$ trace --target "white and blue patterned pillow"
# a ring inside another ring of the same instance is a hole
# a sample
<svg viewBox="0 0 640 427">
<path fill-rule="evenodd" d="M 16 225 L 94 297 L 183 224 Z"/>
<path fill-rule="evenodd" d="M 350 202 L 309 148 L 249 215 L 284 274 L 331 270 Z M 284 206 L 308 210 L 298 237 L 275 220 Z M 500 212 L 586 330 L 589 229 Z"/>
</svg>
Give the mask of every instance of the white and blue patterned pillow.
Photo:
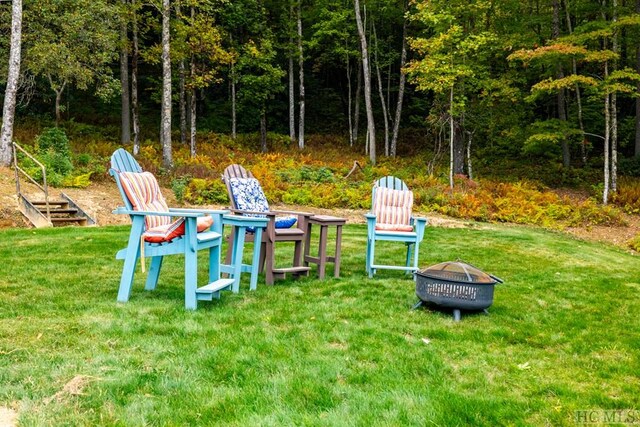
<svg viewBox="0 0 640 427">
<path fill-rule="evenodd" d="M 237 209 L 242 210 L 258 212 L 269 212 L 269 205 L 258 180 L 254 178 L 230 178 L 229 182 L 231 190 Z M 297 219 L 295 216 L 288 216 L 286 217 L 277 217 L 275 223 L 275 227 L 281 229 L 290 228 L 296 223 Z M 247 216 L 260 217 L 265 217 L 265 215 L 253 214 L 247 214 Z M 255 230 L 248 230 L 252 232 Z"/>
</svg>

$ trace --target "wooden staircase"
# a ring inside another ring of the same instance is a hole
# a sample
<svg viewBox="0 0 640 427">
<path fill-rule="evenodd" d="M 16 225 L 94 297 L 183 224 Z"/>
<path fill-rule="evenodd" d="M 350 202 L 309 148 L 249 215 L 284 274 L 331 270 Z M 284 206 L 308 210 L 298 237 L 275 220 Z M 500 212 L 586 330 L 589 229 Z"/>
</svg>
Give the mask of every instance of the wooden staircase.
<svg viewBox="0 0 640 427">
<path fill-rule="evenodd" d="M 46 171 L 44 166 L 37 160 L 16 143 L 14 141 L 14 164 L 16 180 L 16 187 L 19 209 L 24 216 L 37 228 L 57 226 L 67 226 L 71 225 L 84 226 L 95 225 L 96 221 L 83 210 L 65 193 L 61 193 L 59 200 L 49 200 L 49 194 L 46 179 Z M 33 179 L 26 171 L 19 167 L 16 154 L 18 150 L 28 157 L 39 166 L 42 172 L 43 180 L 42 184 Z M 28 180 L 43 192 L 43 196 L 40 200 L 32 199 L 21 191 L 20 180 L 20 174 L 24 175 Z"/>
</svg>

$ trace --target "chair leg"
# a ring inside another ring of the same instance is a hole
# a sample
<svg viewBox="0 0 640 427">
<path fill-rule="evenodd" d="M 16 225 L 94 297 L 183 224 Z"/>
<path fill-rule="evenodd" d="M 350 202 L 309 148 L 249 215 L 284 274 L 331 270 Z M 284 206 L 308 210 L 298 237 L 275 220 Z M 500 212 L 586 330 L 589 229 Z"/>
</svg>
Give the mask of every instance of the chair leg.
<svg viewBox="0 0 640 427">
<path fill-rule="evenodd" d="M 372 278 L 375 274 L 375 269 L 373 268 L 375 251 L 375 239 L 371 239 L 370 242 L 368 253 L 369 261 L 368 265 L 369 269 L 368 274 L 369 272 L 369 277 Z"/>
<path fill-rule="evenodd" d="M 417 242 L 415 243 L 414 252 L 414 261 L 413 263 L 414 269 L 416 272 L 419 268 L 418 264 L 419 260 L 419 242 Z"/>
<path fill-rule="evenodd" d="M 187 250 L 185 253 L 185 308 L 191 310 L 195 310 L 197 307 L 196 288 L 197 290 L 197 252 Z"/>
<path fill-rule="evenodd" d="M 274 249 L 275 242 L 266 242 L 266 246 L 265 255 L 266 259 L 265 274 L 265 280 L 267 285 L 274 285 L 274 275 L 273 271 L 275 263 L 275 253 Z"/>
<path fill-rule="evenodd" d="M 152 257 L 151 264 L 147 278 L 145 286 L 145 290 L 151 291 L 155 289 L 157 284 L 163 260 L 163 256 L 156 256 Z"/>
<path fill-rule="evenodd" d="M 217 245 L 209 248 L 209 284 L 220 279 L 220 263 L 221 249 L 221 245 Z"/>
<path fill-rule="evenodd" d="M 411 265 L 411 255 L 413 247 L 413 243 L 406 243 L 407 247 L 406 263 L 405 264 L 406 267 L 410 267 Z M 411 273 L 408 269 L 407 271 L 406 269 L 405 274 L 409 274 Z"/>
<path fill-rule="evenodd" d="M 255 290 L 257 287 L 258 271 L 260 268 L 260 260 L 261 250 L 260 252 L 262 235 L 262 228 L 256 227 L 254 239 L 253 255 L 252 258 L 250 284 L 250 290 Z"/>
<path fill-rule="evenodd" d="M 301 241 L 296 241 L 295 240 L 294 245 L 293 266 L 296 267 L 302 265 L 303 242 L 303 241 L 299 240 Z"/>
<path fill-rule="evenodd" d="M 260 247 L 261 247 L 260 251 L 259 272 L 259 273 L 263 273 L 265 269 L 266 257 L 266 246 L 267 246 L 266 242 L 262 242 Z"/>
<path fill-rule="evenodd" d="M 142 233 L 144 223 L 142 218 L 139 220 L 134 220 L 132 226 L 129 238 L 122 274 L 118 292 L 117 301 L 122 302 L 128 301 L 131 291 L 133 283 L 135 269 L 135 265 L 140 255 L 140 237 Z"/>
<path fill-rule="evenodd" d="M 244 248 L 245 237 L 245 233 L 241 226 L 241 228 L 238 233 L 234 242 L 233 258 L 232 259 L 233 273 L 232 273 L 234 281 L 232 288 L 232 292 L 237 293 L 239 292 L 239 288 L 241 276 L 242 264 L 242 260 Z"/>
<path fill-rule="evenodd" d="M 232 227 L 232 230 L 229 236 L 228 241 L 227 249 L 224 263 L 227 265 L 231 265 L 231 261 L 233 257 L 234 246 L 235 232 L 234 227 Z"/>
</svg>

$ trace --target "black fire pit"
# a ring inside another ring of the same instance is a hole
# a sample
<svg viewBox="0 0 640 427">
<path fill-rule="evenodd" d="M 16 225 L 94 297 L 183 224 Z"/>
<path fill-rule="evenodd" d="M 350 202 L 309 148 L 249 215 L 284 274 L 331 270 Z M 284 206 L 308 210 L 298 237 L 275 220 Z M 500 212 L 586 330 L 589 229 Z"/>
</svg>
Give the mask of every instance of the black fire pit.
<svg viewBox="0 0 640 427">
<path fill-rule="evenodd" d="M 416 294 L 420 300 L 414 308 L 420 307 L 424 303 L 431 303 L 441 307 L 453 309 L 453 316 L 455 321 L 460 321 L 461 310 L 479 311 L 485 310 L 493 304 L 494 284 L 504 282 L 496 277 L 483 272 L 472 265 L 457 261 L 458 262 L 445 262 L 415 272 Z"/>
</svg>

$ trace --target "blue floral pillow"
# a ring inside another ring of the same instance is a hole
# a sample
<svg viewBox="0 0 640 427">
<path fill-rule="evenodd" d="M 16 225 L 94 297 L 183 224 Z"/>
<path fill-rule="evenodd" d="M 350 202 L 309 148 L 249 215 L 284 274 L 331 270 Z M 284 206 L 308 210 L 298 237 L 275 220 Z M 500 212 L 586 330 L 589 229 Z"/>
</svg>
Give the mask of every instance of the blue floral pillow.
<svg viewBox="0 0 640 427">
<path fill-rule="evenodd" d="M 236 205 L 238 209 L 243 210 L 261 212 L 269 212 L 269 206 L 266 198 L 258 180 L 254 178 L 231 178 L 229 182 L 232 194 Z M 250 215 L 253 216 L 263 216 L 261 215 Z"/>
<path fill-rule="evenodd" d="M 269 206 L 266 198 L 258 180 L 254 178 L 231 178 L 229 182 L 232 194 L 236 205 L 238 209 L 242 210 L 260 212 L 269 212 Z M 275 227 L 280 229 L 291 228 L 297 221 L 296 216 L 289 216 L 276 218 Z M 254 214 L 247 214 L 247 216 L 264 217 L 264 215 Z M 248 228 L 248 231 L 253 232 L 254 230 Z"/>
</svg>

